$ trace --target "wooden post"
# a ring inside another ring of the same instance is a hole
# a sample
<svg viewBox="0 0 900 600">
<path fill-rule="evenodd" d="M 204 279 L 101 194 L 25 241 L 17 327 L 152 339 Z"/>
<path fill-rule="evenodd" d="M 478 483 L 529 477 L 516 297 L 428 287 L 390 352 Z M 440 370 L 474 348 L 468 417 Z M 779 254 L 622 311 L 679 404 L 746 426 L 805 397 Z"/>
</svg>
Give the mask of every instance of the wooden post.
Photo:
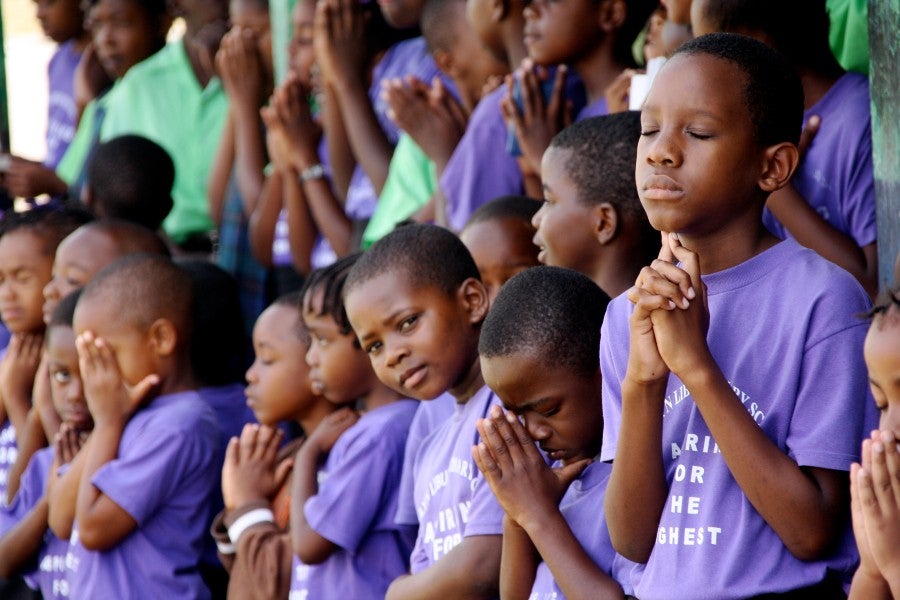
<svg viewBox="0 0 900 600">
<path fill-rule="evenodd" d="M 882 289 L 900 283 L 894 280 L 894 266 L 900 252 L 900 102 L 896 99 L 900 88 L 900 36 L 897 31 L 900 26 L 900 0 L 868 0 L 870 59 L 870 84 L 872 107 L 872 128 L 875 182 L 877 201 L 879 283 Z"/>
</svg>

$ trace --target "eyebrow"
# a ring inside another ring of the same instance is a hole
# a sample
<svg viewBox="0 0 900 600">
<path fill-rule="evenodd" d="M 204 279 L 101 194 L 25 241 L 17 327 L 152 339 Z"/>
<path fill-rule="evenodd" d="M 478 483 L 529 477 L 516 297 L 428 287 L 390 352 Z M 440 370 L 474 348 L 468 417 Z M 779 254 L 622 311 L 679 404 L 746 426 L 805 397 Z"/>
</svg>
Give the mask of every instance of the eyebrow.
<svg viewBox="0 0 900 600">
<path fill-rule="evenodd" d="M 544 397 L 517 407 L 508 407 L 506 408 L 518 416 L 529 411 L 536 411 L 539 407 L 552 401 L 552 398 Z"/>
</svg>

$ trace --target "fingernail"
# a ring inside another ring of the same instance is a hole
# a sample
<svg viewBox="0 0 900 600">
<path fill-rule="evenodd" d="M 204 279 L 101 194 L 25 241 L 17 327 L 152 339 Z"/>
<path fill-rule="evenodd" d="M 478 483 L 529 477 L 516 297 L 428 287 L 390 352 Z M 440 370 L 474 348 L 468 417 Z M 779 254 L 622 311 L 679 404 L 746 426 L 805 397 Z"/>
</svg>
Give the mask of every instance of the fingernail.
<svg viewBox="0 0 900 600">
<path fill-rule="evenodd" d="M 688 299 L 687 298 L 683 298 L 682 301 L 682 307 L 685 309 L 689 308 L 690 303 Z"/>
<path fill-rule="evenodd" d="M 674 301 L 670 300 L 669 299 L 668 304 L 670 309 L 675 309 L 677 306 Z"/>
<path fill-rule="evenodd" d="M 885 444 L 889 443 L 893 440 L 893 436 L 892 432 L 888 431 L 881 431 L 880 434 L 881 439 Z"/>
<path fill-rule="evenodd" d="M 696 293 L 693 287 L 689 287 L 687 293 L 687 297 L 692 300 L 696 297 Z"/>
<path fill-rule="evenodd" d="M 511 412 L 507 412 L 506 415 L 507 420 L 511 423 L 515 422 L 517 419 L 516 415 L 515 415 Z"/>
<path fill-rule="evenodd" d="M 879 442 L 875 442 L 872 446 L 872 449 L 876 454 L 880 454 L 884 452 L 884 448 L 883 444 Z"/>
</svg>

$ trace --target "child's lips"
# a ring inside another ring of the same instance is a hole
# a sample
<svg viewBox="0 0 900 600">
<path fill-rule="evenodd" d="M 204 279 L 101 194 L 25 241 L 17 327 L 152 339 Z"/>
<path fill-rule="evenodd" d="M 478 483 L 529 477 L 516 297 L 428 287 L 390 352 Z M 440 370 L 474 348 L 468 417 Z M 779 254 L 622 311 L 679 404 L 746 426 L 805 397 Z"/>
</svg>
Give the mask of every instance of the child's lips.
<svg viewBox="0 0 900 600">
<path fill-rule="evenodd" d="M 400 386 L 409 389 L 413 389 L 422 382 L 427 374 L 427 367 L 423 365 L 422 366 L 414 367 L 406 371 L 401 375 L 399 380 Z"/>
<path fill-rule="evenodd" d="M 684 190 L 680 186 L 675 180 L 665 175 L 659 174 L 654 174 L 647 177 L 644 181 L 642 188 L 644 198 L 655 200 L 673 200 L 681 198 L 684 194 Z"/>
</svg>

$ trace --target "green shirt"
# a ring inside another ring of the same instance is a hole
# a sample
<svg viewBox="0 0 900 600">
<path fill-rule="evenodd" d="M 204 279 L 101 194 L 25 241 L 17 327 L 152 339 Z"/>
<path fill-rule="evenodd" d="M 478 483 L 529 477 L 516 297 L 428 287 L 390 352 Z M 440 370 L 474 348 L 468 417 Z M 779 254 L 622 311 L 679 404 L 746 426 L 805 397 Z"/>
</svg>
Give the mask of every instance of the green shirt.
<svg viewBox="0 0 900 600">
<path fill-rule="evenodd" d="M 438 187 L 438 181 L 435 165 L 410 137 L 403 132 L 395 148 L 389 168 L 389 173 L 373 215 L 363 234 L 362 249 L 367 248 L 379 239 L 392 231 L 398 223 L 410 217 L 427 203 Z"/>
<path fill-rule="evenodd" d="M 112 88 L 103 95 L 96 98 L 87 104 L 83 112 L 74 137 L 56 168 L 56 173 L 70 188 L 83 179 L 83 172 L 86 167 L 85 163 L 91 151 L 98 136 L 98 114 L 102 116 L 105 112 L 111 98 L 118 94 L 119 81 L 116 81 Z M 77 198 L 81 189 L 73 190 Z"/>
<path fill-rule="evenodd" d="M 844 69 L 868 75 L 869 59 L 867 10 L 867 0 L 827 0 L 826 5 L 831 23 L 829 37 L 830 46 L 836 58 Z"/>
<path fill-rule="evenodd" d="M 173 189 L 173 209 L 163 224 L 164 231 L 176 242 L 181 242 L 191 235 L 210 231 L 215 227 L 210 217 L 207 195 L 207 182 L 222 132 L 228 108 L 226 95 L 219 80 L 214 77 L 204 89 L 200 87 L 189 61 L 183 42 L 179 40 L 168 44 L 154 55 L 130 69 L 119 83 L 117 93 L 108 104 L 105 119 L 101 128 L 101 141 L 125 134 L 137 134 L 156 142 L 168 152 L 174 162 L 176 171 Z"/>
</svg>

